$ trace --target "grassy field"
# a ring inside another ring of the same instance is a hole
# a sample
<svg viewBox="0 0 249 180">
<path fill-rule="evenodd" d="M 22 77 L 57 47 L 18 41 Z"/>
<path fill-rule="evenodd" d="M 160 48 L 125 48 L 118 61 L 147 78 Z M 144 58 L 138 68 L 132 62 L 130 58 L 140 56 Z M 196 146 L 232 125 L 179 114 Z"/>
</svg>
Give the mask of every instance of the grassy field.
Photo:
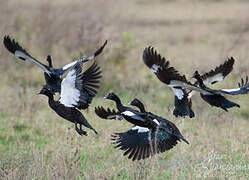
<svg viewBox="0 0 249 180">
<path fill-rule="evenodd" d="M 197 117 L 192 119 L 188 118 L 176 118 L 172 115 L 173 107 L 173 95 L 171 91 L 166 85 L 162 84 L 142 62 L 142 53 L 145 47 L 152 45 L 178 69 L 189 77 L 197 69 L 204 73 L 225 61 L 228 56 L 234 56 L 236 60 L 233 72 L 227 78 L 224 82 L 217 84 L 215 88 L 223 87 L 230 88 L 235 87 L 242 76 L 249 75 L 249 3 L 245 0 L 187 0 L 153 0 L 132 0 L 124 1 L 118 0 L 51 1 L 10 0 L 1 2 L 0 10 L 1 38 L 7 34 L 15 38 L 35 57 L 44 62 L 47 54 L 51 54 L 57 68 L 83 55 L 90 53 L 107 39 L 109 40 L 107 47 L 97 60 L 103 71 L 103 76 L 98 95 L 93 101 L 88 110 L 83 112 L 87 119 L 100 134 L 96 135 L 87 129 L 89 136 L 81 137 L 74 131 L 74 126 L 56 115 L 48 106 L 46 97 L 36 95 L 44 83 L 42 71 L 33 65 L 18 60 L 9 53 L 2 45 L 0 49 L 0 83 L 0 179 L 134 179 L 249 179 L 249 100 L 248 95 L 228 98 L 240 104 L 242 108 L 233 108 L 228 113 L 216 108 L 212 108 L 201 100 L 198 95 L 193 97 L 193 108 Z M 94 107 L 100 105 L 114 107 L 113 103 L 102 98 L 110 91 L 117 93 L 125 104 L 129 102 L 136 97 L 141 99 L 146 105 L 148 110 L 164 117 L 175 123 L 190 144 L 180 143 L 173 149 L 149 159 L 138 162 L 133 162 L 122 156 L 122 152 L 114 148 L 110 141 L 111 133 L 127 131 L 131 126 L 128 122 L 106 121 L 98 118 L 94 113 Z"/>
</svg>

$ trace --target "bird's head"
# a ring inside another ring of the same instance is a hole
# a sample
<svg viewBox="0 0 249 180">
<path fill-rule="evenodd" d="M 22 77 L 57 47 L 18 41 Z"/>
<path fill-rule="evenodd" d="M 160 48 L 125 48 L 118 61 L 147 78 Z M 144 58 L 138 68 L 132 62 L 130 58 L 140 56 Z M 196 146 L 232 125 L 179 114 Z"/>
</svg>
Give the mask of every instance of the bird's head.
<svg viewBox="0 0 249 180">
<path fill-rule="evenodd" d="M 42 94 L 47 96 L 50 97 L 48 96 L 53 96 L 52 92 L 48 89 L 48 88 L 44 87 L 40 90 L 41 91 L 37 93 L 40 94 Z"/>
<path fill-rule="evenodd" d="M 134 98 L 129 104 L 133 106 L 134 106 L 138 107 L 141 106 L 142 102 L 136 98 Z"/>
<path fill-rule="evenodd" d="M 106 96 L 104 97 L 105 99 L 114 100 L 114 101 L 120 98 L 118 98 L 118 96 L 114 93 L 112 92 L 110 93 Z"/>
<path fill-rule="evenodd" d="M 190 78 L 195 78 L 196 79 L 200 78 L 200 75 L 198 71 L 195 71 L 192 77 Z"/>
</svg>

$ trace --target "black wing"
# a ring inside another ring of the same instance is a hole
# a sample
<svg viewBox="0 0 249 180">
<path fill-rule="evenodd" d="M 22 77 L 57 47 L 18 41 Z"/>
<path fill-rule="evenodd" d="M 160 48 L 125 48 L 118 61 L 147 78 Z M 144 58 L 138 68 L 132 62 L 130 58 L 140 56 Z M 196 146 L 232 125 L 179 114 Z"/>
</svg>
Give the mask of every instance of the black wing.
<svg viewBox="0 0 249 180">
<path fill-rule="evenodd" d="M 161 55 L 156 52 L 153 47 L 146 47 L 143 53 L 143 60 L 146 65 L 155 73 L 159 80 L 169 85 L 170 85 L 172 80 L 176 80 L 184 82 L 187 82 L 185 76 L 180 75 L 178 71 L 173 67 L 169 67 L 169 61 L 166 61 L 165 57 L 161 57 Z"/>
<path fill-rule="evenodd" d="M 185 84 L 186 85 L 191 85 L 191 83 L 187 81 L 185 76 L 180 75 L 178 71 L 173 67 L 169 67 L 169 61 L 168 61 L 158 53 L 154 49 L 153 47 L 146 47 L 143 53 L 143 60 L 146 65 L 153 71 L 160 81 L 167 84 L 171 88 L 175 95 L 175 109 L 173 114 L 176 116 L 189 116 L 190 118 L 194 117 L 194 114 L 191 108 L 190 102 L 191 100 L 187 98 L 188 94 L 187 94 L 186 90 L 183 89 Z"/>
<path fill-rule="evenodd" d="M 113 143 L 116 144 L 115 148 L 119 148 L 121 150 L 125 151 L 124 156 L 128 155 L 128 158 L 133 160 L 139 160 L 147 158 L 154 155 L 158 153 L 164 152 L 172 148 L 176 145 L 179 138 L 171 135 L 165 131 L 159 130 L 157 132 L 153 131 L 146 130 L 146 128 L 139 129 L 142 127 L 135 126 L 135 127 L 130 130 L 126 132 L 120 133 L 115 133 L 112 137 Z"/>
<path fill-rule="evenodd" d="M 101 54 L 101 53 L 106 45 L 107 43 L 107 39 L 102 46 L 93 53 L 83 58 L 79 58 L 78 60 L 68 64 L 64 66 L 60 69 L 59 70 L 60 75 L 64 74 L 68 69 L 72 68 L 75 64 L 79 62 L 82 63 L 83 63 L 89 60 L 93 59 L 100 54 Z"/>
<path fill-rule="evenodd" d="M 202 79 L 204 84 L 207 86 L 223 80 L 233 69 L 233 65 L 235 60 L 233 59 L 235 58 L 231 57 L 219 66 L 214 69 L 216 70 L 212 70 L 202 75 L 201 76 Z"/>
<path fill-rule="evenodd" d="M 51 73 L 47 66 L 37 60 L 33 57 L 23 48 L 13 39 L 11 40 L 9 36 L 5 36 L 3 42 L 7 50 L 13 54 L 17 57 L 22 60 L 31 62 L 31 63 L 35 64 L 40 67 L 43 71 L 50 75 Z"/>
<path fill-rule="evenodd" d="M 247 94 L 249 91 L 249 90 L 248 75 L 247 77 L 246 75 L 245 82 L 243 78 L 241 78 L 241 83 L 238 83 L 238 87 L 240 88 L 232 89 L 226 89 L 218 90 L 218 92 L 220 92 L 222 94 L 234 95 Z"/>
<path fill-rule="evenodd" d="M 72 70 L 70 70 L 66 77 L 67 78 L 64 78 L 61 84 L 61 95 L 60 102 L 66 106 L 69 107 L 76 107 L 80 109 L 84 109 L 88 108 L 88 107 L 91 102 L 93 98 L 97 93 L 97 89 L 99 88 L 99 84 L 101 76 L 101 71 L 96 62 L 83 73 L 81 73 L 82 71 L 81 64 L 80 62 L 76 64 Z"/>
<path fill-rule="evenodd" d="M 121 117 L 120 112 L 118 112 L 113 109 L 112 110 L 109 108 L 105 109 L 104 107 L 100 106 L 96 107 L 95 108 L 95 112 L 100 118 L 105 119 L 116 119 L 120 120 L 122 119 L 122 115 Z"/>
</svg>

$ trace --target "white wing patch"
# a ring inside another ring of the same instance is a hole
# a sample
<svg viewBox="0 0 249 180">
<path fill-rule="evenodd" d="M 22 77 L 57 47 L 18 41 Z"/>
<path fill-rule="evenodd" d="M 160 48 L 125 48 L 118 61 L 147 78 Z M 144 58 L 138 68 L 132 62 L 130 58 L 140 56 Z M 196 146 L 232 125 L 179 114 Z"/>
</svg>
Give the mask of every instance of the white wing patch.
<svg viewBox="0 0 249 180">
<path fill-rule="evenodd" d="M 15 50 L 15 56 L 20 58 L 20 57 L 26 60 L 31 62 L 31 63 L 35 64 L 40 67 L 43 71 L 50 75 L 51 73 L 52 72 L 48 71 L 48 69 L 43 66 L 45 65 L 43 65 L 36 60 L 27 55 L 21 51 L 17 50 L 16 52 Z"/>
<path fill-rule="evenodd" d="M 241 88 L 237 88 L 235 89 L 222 89 L 222 91 L 231 92 L 239 91 L 240 89 Z"/>
<path fill-rule="evenodd" d="M 82 63 L 88 60 L 94 59 L 95 55 L 93 54 L 86 57 L 82 58 L 80 58 L 77 60 L 64 66 L 62 69 L 62 70 L 66 70 L 65 71 L 69 69 L 74 66 L 77 62 Z"/>
<path fill-rule="evenodd" d="M 160 67 L 159 65 L 153 64 L 151 68 L 151 70 L 154 72 L 152 73 L 157 73 L 157 72 Z"/>
<path fill-rule="evenodd" d="M 175 95 L 175 97 L 176 95 L 179 100 L 183 99 L 184 95 L 184 91 L 183 93 L 182 89 L 176 88 L 170 86 Z"/>
<path fill-rule="evenodd" d="M 60 100 L 59 100 L 61 104 L 63 104 L 67 107 L 74 107 L 75 104 L 76 106 L 79 100 L 80 95 L 80 91 L 75 87 L 76 75 L 75 69 L 72 69 L 63 80 L 61 84 L 61 89 Z"/>
<path fill-rule="evenodd" d="M 213 82 L 218 82 L 223 80 L 224 79 L 224 75 L 223 77 L 222 73 L 219 73 L 215 75 L 207 78 L 208 79 L 203 80 L 204 85 L 209 86 L 210 84 L 211 86 Z"/>
<path fill-rule="evenodd" d="M 62 70 L 66 70 L 69 69 L 75 65 L 78 61 L 74 61 L 74 62 L 68 64 L 64 66 L 63 66 Z"/>
<path fill-rule="evenodd" d="M 137 115 L 130 111 L 125 111 L 120 114 L 122 115 L 129 116 L 131 118 L 145 122 L 144 121 L 146 120 L 141 117 Z"/>
<path fill-rule="evenodd" d="M 147 128 L 142 127 L 138 126 L 136 126 L 131 129 L 133 130 L 138 130 L 138 133 L 147 132 L 150 130 Z"/>
<path fill-rule="evenodd" d="M 125 111 L 120 114 L 123 114 L 127 116 L 135 116 L 135 114 L 133 112 L 129 111 Z"/>
<path fill-rule="evenodd" d="M 177 99 L 180 99 L 182 93 L 183 96 L 183 91 L 181 89 L 177 89 L 174 87 L 180 87 L 184 89 L 187 89 L 197 91 L 205 95 L 213 95 L 213 94 L 207 91 L 195 86 L 189 84 L 184 82 L 175 80 L 171 80 L 169 85 L 168 86 L 172 88 L 172 89 L 174 92 L 173 88 L 176 89 L 176 94 L 174 91 L 175 95 L 179 98 Z M 179 91 L 181 90 L 181 92 L 177 92 Z M 178 93 L 179 97 L 177 95 Z"/>
<path fill-rule="evenodd" d="M 158 125 L 159 125 L 159 121 L 158 123 L 157 119 L 152 120 Z"/>
</svg>

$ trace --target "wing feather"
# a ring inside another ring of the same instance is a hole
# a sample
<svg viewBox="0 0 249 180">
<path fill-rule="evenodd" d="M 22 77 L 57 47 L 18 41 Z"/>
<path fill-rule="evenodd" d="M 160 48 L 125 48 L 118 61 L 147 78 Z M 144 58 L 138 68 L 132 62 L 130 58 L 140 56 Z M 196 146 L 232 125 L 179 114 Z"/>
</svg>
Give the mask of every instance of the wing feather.
<svg viewBox="0 0 249 180">
<path fill-rule="evenodd" d="M 42 69 L 45 72 L 50 75 L 51 73 L 51 72 L 46 65 L 40 62 L 30 55 L 25 49 L 20 46 L 18 42 L 17 43 L 14 39 L 10 40 L 12 39 L 8 36 L 5 36 L 3 42 L 3 43 L 7 50 L 13 54 L 20 59 L 26 61 L 28 61 L 36 65 Z"/>
<path fill-rule="evenodd" d="M 96 107 L 95 108 L 95 112 L 100 118 L 105 119 L 116 119 L 120 120 L 122 119 L 122 115 L 121 117 L 120 112 L 116 111 L 113 108 L 112 110 L 109 108 L 105 109 L 104 107 L 100 106 Z"/>
<path fill-rule="evenodd" d="M 131 129 L 131 130 L 121 133 L 117 133 L 113 135 L 112 136 L 113 143 L 116 144 L 115 148 L 119 148 L 121 150 L 125 151 L 123 155 L 125 156 L 128 155 L 128 158 L 133 160 L 138 160 L 147 158 L 154 155 L 158 153 L 164 152 L 172 148 L 177 144 L 179 140 L 176 136 L 172 136 L 166 132 L 164 131 L 160 131 L 156 133 L 155 131 L 150 132 L 150 131 L 145 132 L 141 132 L 140 133 L 138 129 Z"/>
<path fill-rule="evenodd" d="M 223 80 L 233 69 L 233 67 L 235 59 L 233 57 L 229 57 L 224 63 L 217 67 L 215 69 L 201 75 L 202 81 L 203 79 L 203 83 L 207 86 L 214 84 Z"/>
<path fill-rule="evenodd" d="M 99 80 L 101 77 L 101 71 L 96 62 L 93 63 L 91 67 L 89 67 L 83 74 L 82 71 L 81 64 L 79 61 L 74 67 L 67 75 L 63 80 L 61 84 L 61 95 L 60 102 L 66 106 L 69 107 L 76 107 L 80 109 L 86 109 L 92 101 L 93 97 L 97 94 L 97 90 L 99 87 L 98 82 L 99 84 Z M 91 83 L 88 82 L 90 81 Z"/>
</svg>

